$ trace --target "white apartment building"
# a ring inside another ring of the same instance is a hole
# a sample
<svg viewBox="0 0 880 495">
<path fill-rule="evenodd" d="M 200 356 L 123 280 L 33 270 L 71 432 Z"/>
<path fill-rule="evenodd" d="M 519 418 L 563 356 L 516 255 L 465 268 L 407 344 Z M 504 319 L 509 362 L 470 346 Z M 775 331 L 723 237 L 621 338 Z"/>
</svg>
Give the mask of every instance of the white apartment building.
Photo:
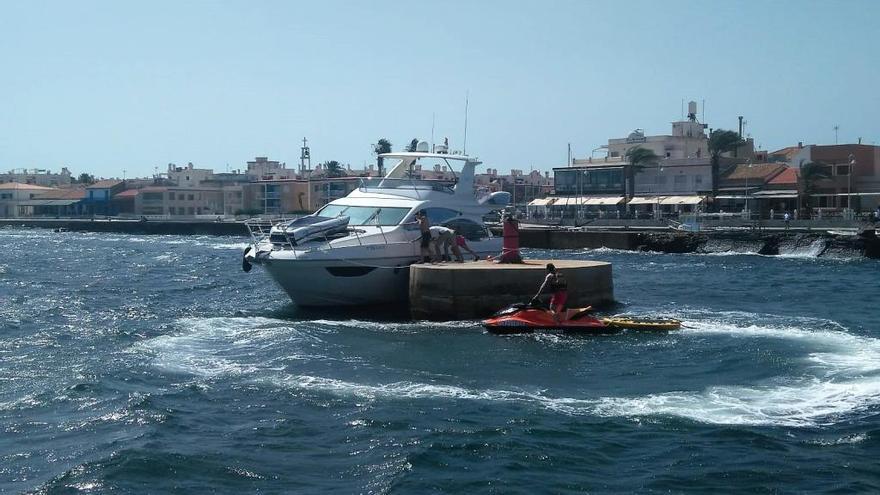
<svg viewBox="0 0 880 495">
<path fill-rule="evenodd" d="M 199 187 L 205 181 L 210 179 L 213 175 L 213 169 L 201 169 L 197 168 L 190 162 L 184 167 L 179 167 L 173 164 L 168 164 L 168 178 L 179 187 L 188 188 L 192 188 Z"/>
<path fill-rule="evenodd" d="M 59 173 L 53 173 L 49 170 L 45 169 L 29 169 L 21 168 L 11 170 L 5 173 L 0 173 L 0 183 L 15 182 L 25 184 L 30 184 L 47 187 L 54 187 L 65 186 L 71 184 L 71 172 L 64 166 Z"/>
</svg>

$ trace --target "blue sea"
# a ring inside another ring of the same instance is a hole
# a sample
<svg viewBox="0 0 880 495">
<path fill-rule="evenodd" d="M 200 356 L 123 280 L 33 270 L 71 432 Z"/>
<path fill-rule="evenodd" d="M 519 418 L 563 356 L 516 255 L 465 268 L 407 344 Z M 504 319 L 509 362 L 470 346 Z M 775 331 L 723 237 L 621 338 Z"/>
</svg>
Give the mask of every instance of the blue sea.
<svg viewBox="0 0 880 495">
<path fill-rule="evenodd" d="M 533 334 L 500 337 L 486 333 L 477 321 L 409 322 L 404 315 L 299 310 L 259 267 L 246 274 L 239 267 L 245 238 L 145 236 L 3 229 L 0 240 L 0 492 L 69 493 L 712 493 L 716 492 L 849 493 L 880 491 L 880 261 L 850 258 L 817 258 L 808 251 L 778 258 L 751 254 L 675 255 L 600 250 L 526 251 L 531 257 L 604 260 L 613 263 L 617 313 L 680 318 L 686 327 L 669 333 L 624 332 L 604 335 Z"/>
</svg>

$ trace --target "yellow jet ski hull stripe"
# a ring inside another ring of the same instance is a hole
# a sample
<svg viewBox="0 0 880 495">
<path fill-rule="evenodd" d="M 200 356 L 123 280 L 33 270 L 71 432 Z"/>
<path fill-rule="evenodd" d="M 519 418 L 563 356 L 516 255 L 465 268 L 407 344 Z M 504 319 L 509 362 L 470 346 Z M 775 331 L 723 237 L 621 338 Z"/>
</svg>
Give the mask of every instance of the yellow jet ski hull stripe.
<svg viewBox="0 0 880 495">
<path fill-rule="evenodd" d="M 681 324 L 680 320 L 662 318 L 654 319 L 646 318 L 624 317 L 609 317 L 601 319 L 605 326 L 622 329 L 647 330 L 672 330 L 681 328 Z"/>
</svg>

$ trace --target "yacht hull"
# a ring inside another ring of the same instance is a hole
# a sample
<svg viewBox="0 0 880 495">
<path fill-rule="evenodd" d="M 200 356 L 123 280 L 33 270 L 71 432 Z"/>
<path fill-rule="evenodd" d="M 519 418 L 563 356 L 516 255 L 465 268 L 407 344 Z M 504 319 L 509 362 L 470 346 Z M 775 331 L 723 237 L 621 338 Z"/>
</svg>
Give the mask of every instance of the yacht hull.
<svg viewBox="0 0 880 495">
<path fill-rule="evenodd" d="M 315 262 L 279 259 L 262 262 L 263 267 L 271 277 L 288 295 L 299 306 L 317 307 L 336 306 L 356 306 L 376 304 L 385 304 L 408 301 L 409 264 L 417 260 L 413 256 L 408 258 L 349 260 L 334 262 Z"/>
</svg>

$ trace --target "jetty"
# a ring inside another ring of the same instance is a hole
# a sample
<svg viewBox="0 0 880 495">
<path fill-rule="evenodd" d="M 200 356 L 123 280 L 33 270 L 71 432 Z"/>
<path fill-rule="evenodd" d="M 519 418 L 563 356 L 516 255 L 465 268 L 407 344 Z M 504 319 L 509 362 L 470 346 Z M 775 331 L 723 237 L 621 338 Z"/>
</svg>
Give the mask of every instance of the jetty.
<svg viewBox="0 0 880 495">
<path fill-rule="evenodd" d="M 532 259 L 519 263 L 502 264 L 486 261 L 463 263 L 415 264 L 410 266 L 409 287 L 410 312 L 414 318 L 433 320 L 466 319 L 484 317 L 513 303 L 528 302 L 535 294 L 546 275 L 546 263 L 552 263 L 564 274 L 569 286 L 568 307 L 602 306 L 614 303 L 614 296 L 611 264 L 606 262 L 578 260 L 543 260 Z"/>
</svg>

